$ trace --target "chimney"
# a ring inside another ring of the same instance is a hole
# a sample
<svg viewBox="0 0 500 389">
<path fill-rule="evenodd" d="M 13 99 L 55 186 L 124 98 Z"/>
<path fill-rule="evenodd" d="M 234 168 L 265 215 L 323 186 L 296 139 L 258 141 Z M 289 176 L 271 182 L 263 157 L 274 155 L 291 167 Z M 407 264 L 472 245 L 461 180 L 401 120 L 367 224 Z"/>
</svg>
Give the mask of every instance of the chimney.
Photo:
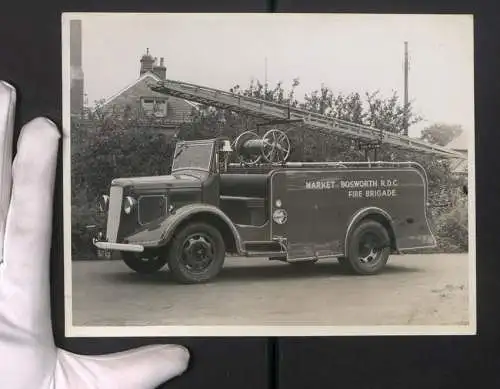
<svg viewBox="0 0 500 389">
<path fill-rule="evenodd" d="M 70 69 L 71 73 L 70 100 L 71 114 L 76 115 L 80 115 L 83 113 L 84 103 L 84 75 L 82 67 L 82 24 L 81 20 L 70 20 Z"/>
<path fill-rule="evenodd" d="M 160 64 L 155 66 L 154 69 L 154 73 L 163 80 L 167 79 L 166 78 L 166 68 L 164 64 L 164 57 L 161 57 L 160 60 Z"/>
<path fill-rule="evenodd" d="M 148 48 L 146 52 L 141 58 L 140 62 L 141 64 L 140 73 L 141 77 L 144 73 L 151 71 L 153 71 L 154 59 L 151 55 Z"/>
</svg>

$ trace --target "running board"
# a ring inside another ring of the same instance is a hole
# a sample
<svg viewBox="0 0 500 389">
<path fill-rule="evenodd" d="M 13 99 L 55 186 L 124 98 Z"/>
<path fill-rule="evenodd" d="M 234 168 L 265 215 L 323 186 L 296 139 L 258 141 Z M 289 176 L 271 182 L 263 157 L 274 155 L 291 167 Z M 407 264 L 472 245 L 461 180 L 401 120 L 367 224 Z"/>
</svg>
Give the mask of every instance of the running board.
<svg viewBox="0 0 500 389">
<path fill-rule="evenodd" d="M 286 256 L 286 252 L 283 251 L 282 248 L 278 242 L 269 242 L 250 242 L 244 243 L 244 251 L 246 256 L 259 257 L 279 257 Z"/>
<path fill-rule="evenodd" d="M 246 251 L 245 254 L 245 256 L 250 257 L 271 257 L 269 258 L 276 257 L 283 257 L 283 252 L 269 251 Z"/>
</svg>

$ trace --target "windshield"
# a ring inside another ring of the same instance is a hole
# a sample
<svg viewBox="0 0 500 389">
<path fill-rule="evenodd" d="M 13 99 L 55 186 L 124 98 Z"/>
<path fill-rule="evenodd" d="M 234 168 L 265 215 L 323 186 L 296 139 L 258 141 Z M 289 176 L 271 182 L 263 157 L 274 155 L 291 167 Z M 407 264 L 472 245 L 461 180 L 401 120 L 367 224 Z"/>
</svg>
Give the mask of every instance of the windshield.
<svg viewBox="0 0 500 389">
<path fill-rule="evenodd" d="M 208 171 L 209 170 L 212 157 L 213 143 L 182 143 L 177 145 L 174 155 L 172 166 L 173 171 L 181 169 L 200 169 Z"/>
</svg>

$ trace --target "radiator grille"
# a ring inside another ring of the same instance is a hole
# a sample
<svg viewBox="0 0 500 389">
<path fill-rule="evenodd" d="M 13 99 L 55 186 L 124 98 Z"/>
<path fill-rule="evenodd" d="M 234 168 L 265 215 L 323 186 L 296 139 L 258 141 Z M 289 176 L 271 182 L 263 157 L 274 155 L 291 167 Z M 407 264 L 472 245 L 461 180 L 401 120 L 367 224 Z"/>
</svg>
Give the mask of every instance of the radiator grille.
<svg viewBox="0 0 500 389">
<path fill-rule="evenodd" d="M 138 220 L 140 224 L 145 224 L 153 221 L 166 215 L 166 197 L 162 195 L 151 195 L 147 196 L 141 196 L 138 201 Z"/>
<path fill-rule="evenodd" d="M 123 188 L 118 186 L 112 186 L 110 190 L 110 195 L 108 215 L 107 226 L 107 241 L 111 243 L 116 243 L 120 221 L 122 206 Z"/>
</svg>

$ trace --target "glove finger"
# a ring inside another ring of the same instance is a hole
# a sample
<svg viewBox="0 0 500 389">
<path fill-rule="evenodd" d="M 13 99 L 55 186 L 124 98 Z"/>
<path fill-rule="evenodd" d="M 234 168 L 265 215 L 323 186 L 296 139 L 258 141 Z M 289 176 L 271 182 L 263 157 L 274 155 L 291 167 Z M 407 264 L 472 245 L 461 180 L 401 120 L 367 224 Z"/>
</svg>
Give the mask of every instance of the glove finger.
<svg viewBox="0 0 500 389">
<path fill-rule="evenodd" d="M 5 262 L 2 277 L 2 304 L 7 302 L 8 307 L 1 312 L 13 327 L 30 336 L 34 336 L 41 341 L 51 340 L 49 285 L 49 262 L 51 242 L 53 198 L 53 192 L 59 134 L 54 124 L 47 119 L 38 118 L 28 123 L 22 130 L 18 143 L 18 150 L 12 166 L 13 182 L 10 206 L 6 224 L 4 248 Z"/>
<path fill-rule="evenodd" d="M 61 350 L 56 377 L 56 384 L 64 384 L 57 379 L 65 380 L 69 385 L 78 382 L 85 382 L 91 387 L 114 389 L 153 389 L 181 374 L 187 369 L 189 360 L 189 352 L 184 347 L 175 345 L 158 345 L 141 347 L 133 350 L 101 356 L 87 356 L 77 355 Z"/>
<path fill-rule="evenodd" d="M 14 121 L 14 116 L 16 101 L 16 90 L 9 84 L 0 80 L 0 263 L 3 263 L 3 247 L 5 230 L 5 226 L 10 200 L 12 181 L 12 155 L 13 143 Z"/>
</svg>

